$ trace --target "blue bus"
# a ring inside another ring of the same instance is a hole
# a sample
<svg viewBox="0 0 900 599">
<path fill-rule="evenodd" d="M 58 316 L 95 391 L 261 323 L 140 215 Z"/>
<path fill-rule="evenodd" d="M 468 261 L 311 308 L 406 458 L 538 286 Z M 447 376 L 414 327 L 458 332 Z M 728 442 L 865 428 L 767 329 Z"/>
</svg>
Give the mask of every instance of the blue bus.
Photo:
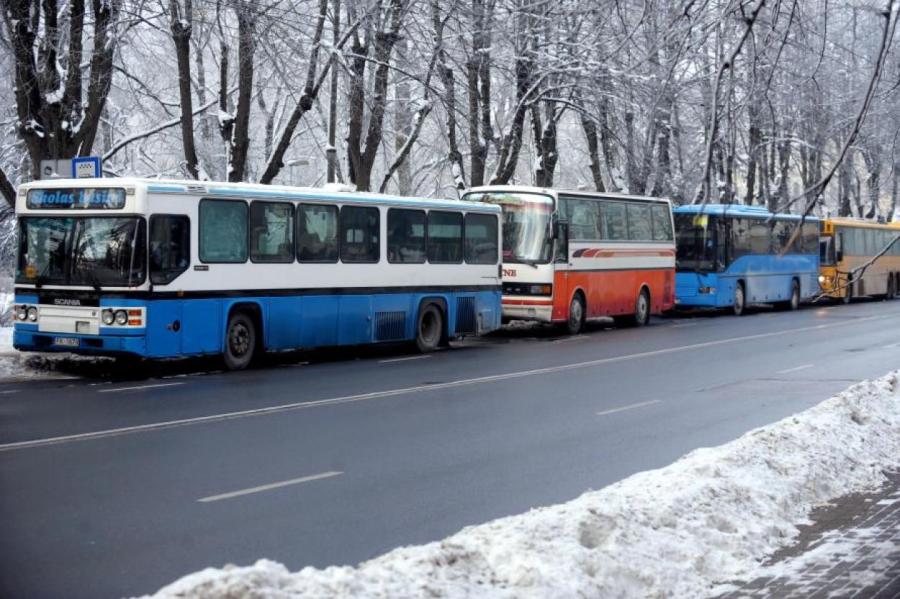
<svg viewBox="0 0 900 599">
<path fill-rule="evenodd" d="M 772 303 L 786 309 L 796 310 L 802 301 L 810 299 L 818 292 L 819 244 L 819 220 L 808 216 L 802 223 L 799 216 L 769 213 L 764 207 L 732 205 L 680 206 L 674 210 L 676 237 L 676 307 L 731 308 L 736 315 L 742 315 L 749 304 Z M 792 244 L 790 239 L 799 225 L 800 231 Z"/>
<path fill-rule="evenodd" d="M 486 333 L 501 326 L 500 207 L 488 204 L 249 184 L 129 179 L 36 181 L 19 187 L 16 203 L 19 243 L 16 273 L 14 346 L 21 350 L 166 358 L 207 354 L 221 354 L 228 369 L 244 369 L 259 352 L 412 340 L 421 351 L 429 351 L 455 337 Z"/>
</svg>

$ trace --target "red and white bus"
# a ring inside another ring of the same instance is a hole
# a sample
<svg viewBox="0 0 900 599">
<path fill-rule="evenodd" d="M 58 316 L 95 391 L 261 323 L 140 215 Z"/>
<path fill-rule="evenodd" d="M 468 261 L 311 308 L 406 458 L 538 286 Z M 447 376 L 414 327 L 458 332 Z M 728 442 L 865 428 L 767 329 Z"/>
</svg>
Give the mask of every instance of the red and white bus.
<svg viewBox="0 0 900 599">
<path fill-rule="evenodd" d="M 613 317 L 626 324 L 645 325 L 651 316 L 674 308 L 675 248 L 671 203 L 665 199 L 606 193 L 557 190 L 514 186 L 488 186 L 471 189 L 463 199 L 501 205 L 503 213 L 502 284 L 503 319 L 565 323 L 570 333 L 577 334 L 587 319 Z"/>
</svg>

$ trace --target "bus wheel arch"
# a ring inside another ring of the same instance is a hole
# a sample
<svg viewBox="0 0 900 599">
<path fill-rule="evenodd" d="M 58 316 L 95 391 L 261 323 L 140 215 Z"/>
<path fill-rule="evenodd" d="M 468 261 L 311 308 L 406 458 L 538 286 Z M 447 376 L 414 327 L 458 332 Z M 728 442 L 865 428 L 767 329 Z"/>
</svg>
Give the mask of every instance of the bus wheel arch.
<svg viewBox="0 0 900 599">
<path fill-rule="evenodd" d="M 581 288 L 576 288 L 572 295 L 567 309 L 566 328 L 568 333 L 572 335 L 579 334 L 583 328 L 586 320 L 587 312 L 586 296 L 584 292 Z"/>
<path fill-rule="evenodd" d="M 422 298 L 419 303 L 414 334 L 414 338 L 417 349 L 422 353 L 430 353 L 442 345 L 447 345 L 449 338 L 446 300 L 439 297 Z"/>
<path fill-rule="evenodd" d="M 252 303 L 238 303 L 230 306 L 225 329 L 223 349 L 223 359 L 228 370 L 237 370 L 246 369 L 263 347 L 263 339 L 262 312 L 258 304 Z"/>
</svg>

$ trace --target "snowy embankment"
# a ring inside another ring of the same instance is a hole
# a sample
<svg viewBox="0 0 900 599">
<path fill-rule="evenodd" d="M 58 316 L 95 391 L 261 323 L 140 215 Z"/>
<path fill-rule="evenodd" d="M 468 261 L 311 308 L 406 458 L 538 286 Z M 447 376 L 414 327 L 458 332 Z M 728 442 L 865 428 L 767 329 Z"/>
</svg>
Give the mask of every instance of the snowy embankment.
<svg viewBox="0 0 900 599">
<path fill-rule="evenodd" d="M 875 381 L 863 382 L 805 412 L 751 432 L 726 445 L 694 451 L 667 468 L 640 473 L 601 490 L 589 492 L 570 502 L 468 528 L 442 541 L 422 546 L 401 548 L 355 567 L 306 568 L 293 574 L 276 562 L 261 560 L 249 567 L 210 568 L 187 576 L 159 591 L 156 597 L 467 597 L 699 597 L 727 590 L 727 582 L 750 579 L 761 560 L 792 540 L 813 507 L 852 492 L 874 488 L 884 481 L 883 471 L 900 467 L 900 375 L 900 370 Z"/>
</svg>

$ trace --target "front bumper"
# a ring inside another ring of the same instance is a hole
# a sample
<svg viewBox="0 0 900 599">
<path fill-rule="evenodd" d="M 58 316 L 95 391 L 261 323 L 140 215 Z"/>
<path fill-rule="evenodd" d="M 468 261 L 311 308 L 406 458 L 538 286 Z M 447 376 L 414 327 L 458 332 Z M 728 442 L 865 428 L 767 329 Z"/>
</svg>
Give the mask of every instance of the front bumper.
<svg viewBox="0 0 900 599">
<path fill-rule="evenodd" d="M 16 328 L 13 335 L 13 345 L 15 349 L 23 351 L 56 352 L 66 352 L 83 354 L 104 355 L 133 354 L 142 356 L 146 355 L 146 341 L 144 335 L 82 335 L 67 333 L 54 333 L 23 330 Z"/>
</svg>

